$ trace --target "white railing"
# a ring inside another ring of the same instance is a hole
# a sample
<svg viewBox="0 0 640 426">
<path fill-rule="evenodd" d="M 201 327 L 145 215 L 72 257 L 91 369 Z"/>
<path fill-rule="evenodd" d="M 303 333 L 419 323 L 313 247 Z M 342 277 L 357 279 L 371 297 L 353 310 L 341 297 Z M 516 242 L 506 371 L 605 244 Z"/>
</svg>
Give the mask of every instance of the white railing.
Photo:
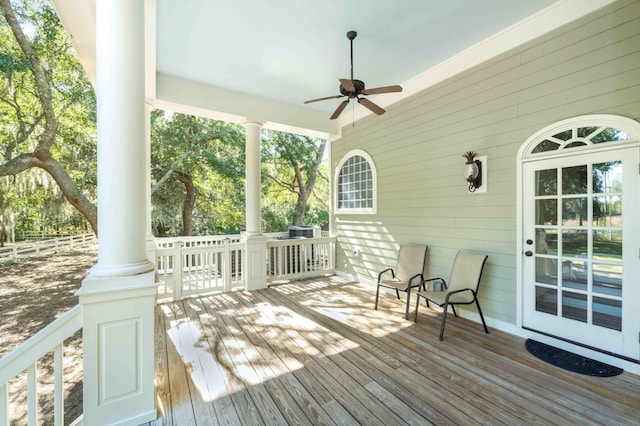
<svg viewBox="0 0 640 426">
<path fill-rule="evenodd" d="M 239 235 L 156 238 L 157 247 L 156 252 L 158 280 L 158 298 L 178 300 L 186 296 L 216 291 L 231 291 L 232 289 L 246 286 L 243 261 L 245 254 L 245 246 Z M 273 283 L 281 280 L 302 278 L 331 273 L 335 271 L 335 238 L 324 236 L 320 238 L 288 239 L 289 234 L 285 232 L 265 234 L 268 238 L 266 263 L 268 282 Z"/>
<path fill-rule="evenodd" d="M 272 283 L 280 280 L 302 278 L 335 272 L 335 238 L 327 237 L 321 238 L 292 239 L 270 240 L 267 244 L 267 270 L 268 282 Z"/>
<path fill-rule="evenodd" d="M 63 342 L 82 328 L 82 317 L 80 304 L 76 306 L 51 323 L 8 354 L 0 359 L 0 425 L 9 425 L 10 419 L 10 412 L 9 383 L 26 370 L 27 420 L 27 425 L 37 425 L 43 423 L 38 418 L 38 363 L 44 356 L 53 351 L 53 425 L 62 425 L 64 420 L 63 361 Z"/>
<path fill-rule="evenodd" d="M 157 245 L 161 248 L 156 249 L 158 280 L 158 298 L 170 298 L 177 300 L 190 295 L 216 291 L 230 291 L 235 288 L 245 286 L 242 264 L 244 244 L 239 242 L 239 236 L 232 238 L 213 239 L 205 236 L 201 242 L 194 238 L 184 243 L 178 239 L 174 241 L 165 241 L 160 238 Z"/>
<path fill-rule="evenodd" d="M 56 253 L 60 251 L 73 249 L 80 247 L 84 247 L 97 243 L 94 233 L 88 233 L 86 234 L 74 235 L 46 240 L 27 241 L 0 248 L 0 262 L 10 260 L 26 257 L 39 256 L 47 254 Z"/>
</svg>

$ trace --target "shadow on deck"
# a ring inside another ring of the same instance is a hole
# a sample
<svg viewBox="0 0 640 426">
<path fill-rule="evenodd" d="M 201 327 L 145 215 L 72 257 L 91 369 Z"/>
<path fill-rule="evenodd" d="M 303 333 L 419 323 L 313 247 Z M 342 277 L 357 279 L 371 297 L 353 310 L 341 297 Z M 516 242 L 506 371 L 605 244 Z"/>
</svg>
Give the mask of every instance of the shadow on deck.
<svg viewBox="0 0 640 426">
<path fill-rule="evenodd" d="M 461 318 L 448 318 L 444 343 L 438 340 L 440 313 L 422 307 L 417 324 L 403 319 L 404 302 L 384 294 L 379 311 L 372 310 L 375 294 L 369 287 L 334 276 L 289 283 L 254 292 L 239 291 L 197 297 L 158 305 L 156 317 L 156 388 L 159 417 L 153 424 L 385 424 L 560 424 L 633 424 L 637 422 L 640 405 L 640 377 L 627 373 L 612 378 L 597 378 L 570 373 L 545 364 L 527 353 L 521 338 L 493 330 L 487 336 L 480 325 Z"/>
</svg>

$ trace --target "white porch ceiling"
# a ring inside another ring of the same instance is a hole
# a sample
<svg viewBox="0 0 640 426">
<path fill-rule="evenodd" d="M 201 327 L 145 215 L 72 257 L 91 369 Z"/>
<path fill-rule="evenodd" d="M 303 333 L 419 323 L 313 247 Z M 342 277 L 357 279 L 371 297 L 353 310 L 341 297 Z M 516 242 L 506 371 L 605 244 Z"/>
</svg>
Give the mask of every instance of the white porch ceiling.
<svg viewBox="0 0 640 426">
<path fill-rule="evenodd" d="M 315 135 L 338 136 L 342 125 L 369 114 L 368 110 L 358 107 L 344 111 L 340 120 L 331 121 L 327 118 L 342 100 L 338 99 L 303 105 L 305 100 L 338 94 L 339 79 L 350 76 L 348 30 L 359 32 L 354 42 L 354 77 L 362 80 L 370 87 L 402 84 L 404 93 L 372 96 L 371 100 L 385 107 L 441 80 L 608 4 L 614 0 L 401 0 L 232 0 L 145 0 L 147 12 L 147 59 L 148 97 L 159 107 L 238 122 L 247 118 L 264 121 L 268 127 Z M 52 0 L 91 79 L 95 80 L 95 0 Z"/>
</svg>

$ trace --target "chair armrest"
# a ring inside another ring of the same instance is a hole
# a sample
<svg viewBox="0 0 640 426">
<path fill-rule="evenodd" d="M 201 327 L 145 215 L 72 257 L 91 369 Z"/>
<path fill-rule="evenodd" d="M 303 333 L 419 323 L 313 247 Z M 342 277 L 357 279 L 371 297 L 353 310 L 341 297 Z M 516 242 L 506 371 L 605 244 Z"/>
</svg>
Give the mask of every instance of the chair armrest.
<svg viewBox="0 0 640 426">
<path fill-rule="evenodd" d="M 408 292 L 411 288 L 418 287 L 423 284 L 423 275 L 422 273 L 418 273 L 410 278 L 408 281 L 407 286 L 407 290 Z M 415 279 L 419 278 L 419 280 L 416 284 L 412 284 Z"/>
<path fill-rule="evenodd" d="M 395 274 L 393 268 L 388 268 L 382 271 L 378 274 L 378 281 L 376 282 L 380 283 L 382 275 L 385 273 L 390 271 L 392 275 L 392 278 L 395 278 Z"/>
<path fill-rule="evenodd" d="M 464 292 L 469 291 L 473 293 L 475 296 L 475 292 L 473 289 L 469 288 L 464 288 L 466 289 L 461 289 L 452 291 L 447 293 L 445 299 L 445 304 L 447 304 L 450 297 L 451 296 L 455 294 Z"/>
</svg>

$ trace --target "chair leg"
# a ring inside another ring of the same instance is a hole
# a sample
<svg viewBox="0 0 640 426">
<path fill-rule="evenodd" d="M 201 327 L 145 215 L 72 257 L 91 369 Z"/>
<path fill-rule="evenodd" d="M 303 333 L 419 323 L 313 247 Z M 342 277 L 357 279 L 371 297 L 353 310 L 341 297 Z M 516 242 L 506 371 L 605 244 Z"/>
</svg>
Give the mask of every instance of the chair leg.
<svg viewBox="0 0 640 426">
<path fill-rule="evenodd" d="M 416 306 L 414 314 L 414 322 L 417 322 L 418 311 L 420 299 L 421 296 L 418 293 L 417 295 L 416 302 Z M 427 302 L 428 304 L 428 300 L 426 298 Z"/>
<path fill-rule="evenodd" d="M 448 308 L 448 306 L 449 305 L 445 304 L 442 318 L 441 323 L 439 338 L 440 341 L 443 341 L 443 338 L 446 320 Z"/>
<path fill-rule="evenodd" d="M 376 294 L 375 305 L 374 309 L 377 310 L 378 306 L 379 293 L 380 289 L 380 285 L 378 285 L 377 288 Z"/>
<path fill-rule="evenodd" d="M 489 332 L 484 318 L 476 295 L 474 294 L 474 299 L 480 316 L 484 329 L 487 334 L 489 334 Z"/>
<path fill-rule="evenodd" d="M 400 298 L 398 289 L 395 289 L 398 301 Z"/>
<path fill-rule="evenodd" d="M 452 305 L 452 309 L 455 317 L 457 317 L 457 313 L 455 309 L 455 307 L 456 306 Z"/>
<path fill-rule="evenodd" d="M 411 293 L 410 288 L 407 292 L 406 310 L 405 315 L 405 320 L 408 320 L 409 311 L 410 299 L 410 295 Z"/>
</svg>

